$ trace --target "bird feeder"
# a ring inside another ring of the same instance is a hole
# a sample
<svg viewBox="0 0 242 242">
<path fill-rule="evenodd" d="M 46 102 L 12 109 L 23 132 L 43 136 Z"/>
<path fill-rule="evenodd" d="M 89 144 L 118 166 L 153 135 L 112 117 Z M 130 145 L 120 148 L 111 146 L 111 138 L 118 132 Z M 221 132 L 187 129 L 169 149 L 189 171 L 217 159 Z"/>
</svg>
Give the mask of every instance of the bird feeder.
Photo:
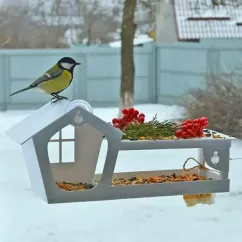
<svg viewBox="0 0 242 242">
<path fill-rule="evenodd" d="M 143 140 L 131 141 L 122 139 L 123 133 L 108 123 L 99 118 L 93 114 L 91 106 L 86 102 L 79 100 L 71 102 L 66 100 L 62 100 L 54 104 L 49 103 L 33 113 L 28 117 L 7 131 L 7 135 L 21 145 L 33 191 L 35 192 L 48 203 L 60 203 L 107 200 L 177 195 L 190 194 L 229 192 L 230 181 L 228 177 L 229 171 L 229 155 L 231 144 L 231 140 L 228 136 L 224 139 L 216 139 L 206 138 L 202 139 L 172 140 Z M 210 169 L 203 169 L 199 166 L 191 171 L 185 171 L 184 169 L 172 170 L 162 170 L 131 172 L 114 173 L 117 157 L 120 151 L 135 150 L 180 149 L 186 149 L 188 148 L 197 148 L 199 151 L 198 163 L 208 165 Z M 50 163 L 48 152 L 48 145 L 53 135 L 59 132 L 68 125 L 74 126 L 74 162 L 70 163 Z M 146 178 L 154 176 L 164 176 L 174 174 L 179 175 L 183 175 L 194 173 L 206 176 L 209 179 L 200 181 L 176 182 L 122 186 L 113 185 L 112 181 L 119 178 L 128 179 L 135 177 Z M 108 148 L 104 168 L 102 174 L 95 174 L 95 170 L 103 137 L 107 140 Z M 71 183 L 83 183 L 91 185 L 92 188 L 79 191 L 66 191 L 57 186 L 57 183 L 63 181 Z"/>
</svg>

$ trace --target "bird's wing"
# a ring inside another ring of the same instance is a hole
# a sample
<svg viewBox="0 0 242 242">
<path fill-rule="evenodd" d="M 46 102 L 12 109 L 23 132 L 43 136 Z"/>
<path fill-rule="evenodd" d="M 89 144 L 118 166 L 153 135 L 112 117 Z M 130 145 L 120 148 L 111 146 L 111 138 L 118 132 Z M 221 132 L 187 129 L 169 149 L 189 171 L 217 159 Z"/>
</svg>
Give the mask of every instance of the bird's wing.
<svg viewBox="0 0 242 242">
<path fill-rule="evenodd" d="M 63 70 L 61 69 L 56 65 L 53 66 L 53 67 L 46 72 L 40 77 L 33 82 L 30 86 L 32 87 L 36 87 L 37 86 L 41 83 L 58 77 L 63 73 Z"/>
</svg>

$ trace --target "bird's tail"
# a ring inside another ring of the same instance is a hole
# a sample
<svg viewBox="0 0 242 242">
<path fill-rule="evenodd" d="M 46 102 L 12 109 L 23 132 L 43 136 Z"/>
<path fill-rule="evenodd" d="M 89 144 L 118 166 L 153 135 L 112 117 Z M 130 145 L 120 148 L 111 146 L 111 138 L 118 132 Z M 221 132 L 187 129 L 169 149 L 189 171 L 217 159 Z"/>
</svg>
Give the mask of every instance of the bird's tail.
<svg viewBox="0 0 242 242">
<path fill-rule="evenodd" d="M 12 96 L 16 94 L 20 93 L 33 88 L 34 87 L 29 86 L 29 87 L 24 88 L 9 95 Z"/>
</svg>

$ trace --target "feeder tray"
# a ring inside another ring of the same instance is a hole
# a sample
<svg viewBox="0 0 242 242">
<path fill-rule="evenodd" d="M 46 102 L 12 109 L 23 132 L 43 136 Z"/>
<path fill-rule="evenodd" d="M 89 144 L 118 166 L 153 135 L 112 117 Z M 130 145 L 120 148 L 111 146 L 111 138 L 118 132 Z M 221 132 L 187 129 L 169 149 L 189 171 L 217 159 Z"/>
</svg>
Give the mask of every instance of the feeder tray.
<svg viewBox="0 0 242 242">
<path fill-rule="evenodd" d="M 52 105 L 49 103 L 44 106 L 8 131 L 7 134 L 17 142 L 22 145 L 29 176 L 33 190 L 48 203 L 59 203 L 93 201 L 148 197 L 214 193 L 229 192 L 230 181 L 228 177 L 229 169 L 229 154 L 232 138 L 224 135 L 225 139 L 214 139 L 210 138 L 179 140 L 139 140 L 135 141 L 125 140 L 121 140 L 124 134 L 99 118 L 93 114 L 89 105 L 81 105 L 82 101 L 70 102 L 66 100 L 62 100 Z M 199 152 L 198 163 L 208 166 L 212 169 L 203 169 L 199 166 L 189 171 L 184 171 L 184 169 L 174 170 L 163 170 L 114 173 L 118 152 L 130 150 L 187 149 L 190 148 L 197 148 Z M 74 126 L 75 132 L 74 138 L 75 146 L 75 163 L 50 163 L 47 149 L 48 143 L 53 135 L 70 124 Z M 195 174 L 205 179 L 184 181 L 147 182 L 137 184 L 134 179 L 133 183 L 128 185 L 114 185 L 115 181 L 122 179 L 130 180 L 137 178 L 143 181 L 156 177 L 168 177 L 174 174 L 177 176 L 185 176 Z M 105 136 L 108 144 L 108 148 L 104 168 L 102 174 L 95 174 L 96 167 L 103 136 Z M 64 187 L 73 186 L 72 189 L 63 189 L 63 182 L 66 182 Z M 83 189 L 79 188 L 83 185 Z"/>
</svg>

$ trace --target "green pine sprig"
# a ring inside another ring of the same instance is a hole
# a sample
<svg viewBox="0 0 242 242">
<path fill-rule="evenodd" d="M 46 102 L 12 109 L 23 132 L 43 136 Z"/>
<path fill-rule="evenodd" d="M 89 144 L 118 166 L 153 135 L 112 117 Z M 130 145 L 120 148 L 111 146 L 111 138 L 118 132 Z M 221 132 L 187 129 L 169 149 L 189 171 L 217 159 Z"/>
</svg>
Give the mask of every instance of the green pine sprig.
<svg viewBox="0 0 242 242">
<path fill-rule="evenodd" d="M 162 122 L 161 122 L 157 119 L 157 115 L 155 115 L 155 117 L 150 121 L 146 122 L 142 124 L 136 123 L 131 123 L 123 130 L 125 134 L 123 138 L 126 139 L 131 139 L 136 140 L 140 138 L 138 137 L 148 137 L 154 140 L 169 137 L 174 136 L 176 130 L 178 126 L 176 123 L 166 120 Z"/>
</svg>

